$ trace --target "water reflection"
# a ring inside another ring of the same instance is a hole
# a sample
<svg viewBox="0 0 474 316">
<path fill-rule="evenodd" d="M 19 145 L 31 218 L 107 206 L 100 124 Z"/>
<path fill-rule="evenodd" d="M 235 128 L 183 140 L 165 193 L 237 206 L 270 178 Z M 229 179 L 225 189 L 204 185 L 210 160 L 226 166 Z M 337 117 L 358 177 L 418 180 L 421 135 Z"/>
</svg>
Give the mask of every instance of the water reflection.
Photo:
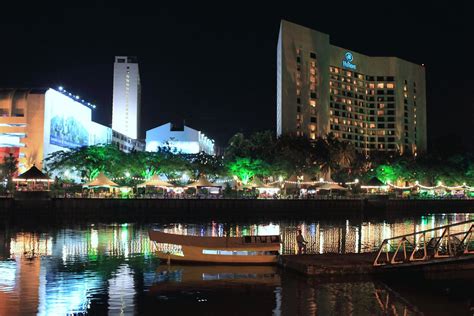
<svg viewBox="0 0 474 316">
<path fill-rule="evenodd" d="M 172 314 L 189 312 L 206 314 L 232 306 L 233 313 L 249 314 L 304 315 L 310 314 L 399 315 L 410 315 L 419 313 L 419 302 L 397 295 L 383 284 L 371 281 L 348 281 L 320 283 L 279 271 L 274 267 L 160 266 L 153 255 L 154 248 L 148 237 L 147 230 L 151 225 L 123 224 L 91 224 L 52 228 L 38 228 L 28 231 L 13 227 L 0 227 L 0 315 L 62 315 L 76 313 L 107 314 L 146 314 L 158 310 Z M 348 221 L 237 223 L 157 223 L 153 225 L 166 231 L 176 233 L 209 236 L 273 235 L 282 234 L 282 254 L 294 253 L 296 228 L 300 226 L 309 244 L 309 250 L 316 253 L 335 252 L 339 253 L 372 251 L 385 238 L 474 218 L 474 214 L 431 216 L 399 220 L 392 222 L 358 222 Z M 255 307 L 255 312 L 249 310 L 249 306 Z M 236 300 L 243 301 L 236 305 Z"/>
<path fill-rule="evenodd" d="M 411 218 L 392 222 L 359 222 L 346 220 L 340 221 L 296 222 L 296 223 L 281 221 L 277 223 L 253 224 L 249 225 L 241 224 L 227 224 L 214 222 L 205 224 L 158 224 L 154 227 L 169 233 L 202 236 L 223 236 L 228 235 L 232 236 L 255 235 L 282 235 L 282 254 L 295 254 L 297 250 L 296 240 L 297 228 L 301 229 L 304 237 L 308 242 L 308 253 L 355 253 L 375 251 L 384 239 L 458 222 L 474 219 L 474 214 L 450 214 L 448 215 L 437 215 L 423 216 L 415 219 Z M 467 225 L 456 227 L 456 231 L 462 231 L 470 227 Z"/>
</svg>

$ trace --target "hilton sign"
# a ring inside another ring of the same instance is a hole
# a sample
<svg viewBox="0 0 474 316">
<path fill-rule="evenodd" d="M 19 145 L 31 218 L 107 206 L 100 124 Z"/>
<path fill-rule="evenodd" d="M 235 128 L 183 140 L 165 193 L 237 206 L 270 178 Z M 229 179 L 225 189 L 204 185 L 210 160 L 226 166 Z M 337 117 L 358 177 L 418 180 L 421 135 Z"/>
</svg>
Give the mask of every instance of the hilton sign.
<svg viewBox="0 0 474 316">
<path fill-rule="evenodd" d="M 356 70 L 356 65 L 352 63 L 353 59 L 353 57 L 352 53 L 348 52 L 345 53 L 345 58 L 342 62 L 343 67 L 348 68 L 354 70 Z"/>
</svg>

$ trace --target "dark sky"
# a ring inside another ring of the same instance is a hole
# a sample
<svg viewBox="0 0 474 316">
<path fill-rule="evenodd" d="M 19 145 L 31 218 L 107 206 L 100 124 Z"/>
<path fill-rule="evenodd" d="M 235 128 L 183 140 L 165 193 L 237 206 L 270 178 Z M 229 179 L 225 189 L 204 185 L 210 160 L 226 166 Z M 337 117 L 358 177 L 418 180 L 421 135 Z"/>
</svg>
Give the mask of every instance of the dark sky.
<svg viewBox="0 0 474 316">
<path fill-rule="evenodd" d="M 326 1 L 333 4 L 322 5 L 320 1 L 286 1 L 284 6 L 266 0 L 260 5 L 241 2 L 221 1 L 217 4 L 205 5 L 198 1 L 188 3 L 167 1 L 162 6 L 160 1 L 97 2 L 91 5 L 83 1 L 65 1 L 55 4 L 40 1 L 35 8 L 25 2 L 14 7 L 3 7 L 0 22 L 1 37 L 0 56 L 0 87 L 15 87 L 62 86 L 99 106 L 93 114 L 95 120 L 107 125 L 111 120 L 113 65 L 115 55 L 138 56 L 142 85 L 142 129 L 146 130 L 172 120 L 186 119 L 187 125 L 205 132 L 223 146 L 234 133 L 270 129 L 275 131 L 276 47 L 280 19 L 285 19 L 329 34 L 333 44 L 369 55 L 395 56 L 427 66 L 428 136 L 431 143 L 437 145 L 441 136 L 448 135 L 451 142 L 473 143 L 474 58 L 470 56 L 474 28 L 468 8 L 454 2 L 419 4 L 415 1 L 399 3 L 398 1 L 356 2 Z"/>
</svg>

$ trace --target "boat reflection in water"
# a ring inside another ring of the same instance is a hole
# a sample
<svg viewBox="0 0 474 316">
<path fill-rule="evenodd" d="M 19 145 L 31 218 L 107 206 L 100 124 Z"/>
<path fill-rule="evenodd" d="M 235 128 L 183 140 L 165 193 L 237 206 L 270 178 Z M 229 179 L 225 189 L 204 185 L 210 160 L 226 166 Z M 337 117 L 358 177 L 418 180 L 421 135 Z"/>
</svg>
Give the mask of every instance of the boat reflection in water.
<svg viewBox="0 0 474 316">
<path fill-rule="evenodd" d="M 260 265 L 256 266 L 228 265 L 162 265 L 157 268 L 154 284 L 150 288 L 152 293 L 157 292 L 161 293 L 189 289 L 198 289 L 222 287 L 227 288 L 231 287 L 252 286 L 265 286 L 276 287 L 281 285 L 281 278 L 277 271 L 277 267 L 273 266 Z"/>
</svg>

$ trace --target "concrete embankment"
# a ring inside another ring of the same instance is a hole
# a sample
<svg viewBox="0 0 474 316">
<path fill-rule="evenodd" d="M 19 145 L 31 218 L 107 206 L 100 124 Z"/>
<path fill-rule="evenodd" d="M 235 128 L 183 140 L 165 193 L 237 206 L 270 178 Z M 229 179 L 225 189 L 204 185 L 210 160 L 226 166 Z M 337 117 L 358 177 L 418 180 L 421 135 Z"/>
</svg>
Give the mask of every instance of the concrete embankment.
<svg viewBox="0 0 474 316">
<path fill-rule="evenodd" d="M 281 217 L 296 218 L 304 216 L 309 217 L 324 217 L 353 218 L 362 214 L 364 202 L 356 199 L 346 200 L 264 200 L 222 199 L 77 199 L 69 198 L 67 199 L 35 200 L 20 200 L 4 199 L 0 200 L 0 217 L 40 217 L 74 219 L 81 219 L 115 221 L 151 221 L 166 218 L 174 218 L 178 219 L 187 218 L 240 219 L 245 218 L 276 218 Z"/>
<path fill-rule="evenodd" d="M 342 218 L 349 219 L 371 217 L 387 218 L 405 216 L 416 216 L 432 213 L 472 212 L 474 208 L 474 200 L 383 200 L 349 199 L 270 200 L 244 199 L 93 199 L 69 198 L 16 200 L 8 198 L 0 198 L 0 218 L 60 219 L 73 220 L 126 221 L 151 221 L 166 218 L 172 219 L 195 218 L 230 219 L 234 220 L 249 218 L 289 218 L 293 219 L 304 218 Z"/>
</svg>

